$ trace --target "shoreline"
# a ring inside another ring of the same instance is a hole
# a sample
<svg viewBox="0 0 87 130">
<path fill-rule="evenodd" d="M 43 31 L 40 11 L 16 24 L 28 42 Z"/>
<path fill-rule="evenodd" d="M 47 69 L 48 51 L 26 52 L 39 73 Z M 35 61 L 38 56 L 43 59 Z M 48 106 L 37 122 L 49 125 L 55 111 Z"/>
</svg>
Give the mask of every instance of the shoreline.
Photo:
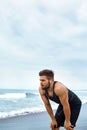
<svg viewBox="0 0 87 130">
<path fill-rule="evenodd" d="M 50 124 L 51 120 L 49 116 L 45 110 L 44 112 L 31 114 L 21 115 L 16 116 L 12 117 L 11 117 L 0 119 L 0 130 L 39 130 L 37 129 L 46 130 L 44 129 L 48 130 L 52 130 L 50 128 Z M 87 111 L 87 104 L 83 104 L 81 110 L 80 115 L 77 122 L 75 129 L 76 130 L 86 130 L 87 128 L 87 119 L 86 115 Z M 60 130 L 64 130 L 65 129 L 61 127 Z"/>
</svg>

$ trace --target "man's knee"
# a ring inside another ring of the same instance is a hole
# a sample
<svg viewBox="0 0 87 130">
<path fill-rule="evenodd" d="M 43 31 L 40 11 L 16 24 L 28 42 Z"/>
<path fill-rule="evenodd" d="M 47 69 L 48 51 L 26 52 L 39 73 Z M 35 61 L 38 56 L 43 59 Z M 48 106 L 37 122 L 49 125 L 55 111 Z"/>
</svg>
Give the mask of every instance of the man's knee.
<svg viewBox="0 0 87 130">
<path fill-rule="evenodd" d="M 58 128 L 55 128 L 55 130 L 59 130 L 59 126 Z"/>
<path fill-rule="evenodd" d="M 74 128 L 71 129 L 74 130 Z M 66 130 L 68 130 L 67 128 Z"/>
</svg>

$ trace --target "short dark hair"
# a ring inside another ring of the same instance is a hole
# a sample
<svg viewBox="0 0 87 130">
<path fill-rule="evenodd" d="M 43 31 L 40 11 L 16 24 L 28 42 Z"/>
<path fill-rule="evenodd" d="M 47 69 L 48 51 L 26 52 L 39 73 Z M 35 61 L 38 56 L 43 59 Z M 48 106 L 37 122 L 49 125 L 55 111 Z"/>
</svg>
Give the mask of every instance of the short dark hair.
<svg viewBox="0 0 87 130">
<path fill-rule="evenodd" d="M 39 76 L 47 76 L 49 78 L 53 78 L 54 80 L 54 72 L 53 71 L 48 69 L 43 69 L 45 70 L 41 70 L 39 73 Z"/>
</svg>

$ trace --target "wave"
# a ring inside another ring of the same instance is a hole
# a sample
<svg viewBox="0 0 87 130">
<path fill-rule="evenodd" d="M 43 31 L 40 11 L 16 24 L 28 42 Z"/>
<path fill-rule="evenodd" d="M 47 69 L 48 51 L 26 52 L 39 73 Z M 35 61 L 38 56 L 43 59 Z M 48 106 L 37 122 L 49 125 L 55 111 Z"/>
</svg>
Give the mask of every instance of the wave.
<svg viewBox="0 0 87 130">
<path fill-rule="evenodd" d="M 18 110 L 16 110 L 8 112 L 0 112 L 0 119 L 5 118 L 17 116 L 23 115 L 30 114 L 40 113 L 46 111 L 45 108 L 39 108 L 41 107 L 37 108 L 39 107 L 35 107 L 31 108 L 26 108 Z"/>
<path fill-rule="evenodd" d="M 17 110 L 5 111 L 0 112 L 0 119 L 5 118 L 17 116 L 25 115 L 30 114 L 30 115 L 33 114 L 44 112 L 46 111 L 45 107 L 42 105 L 37 105 L 39 106 L 34 106 L 30 108 L 31 107 L 27 108 L 19 109 Z M 52 101 L 53 104 L 52 105 L 53 110 L 57 110 L 56 109 L 58 106 L 58 104 L 54 104 Z M 87 104 L 87 100 L 84 100 L 83 103 L 83 105 Z"/>
<path fill-rule="evenodd" d="M 40 94 L 36 93 L 32 93 L 28 92 L 30 93 L 8 93 L 0 94 L 0 99 L 17 99 L 26 98 L 27 97 L 28 98 L 32 96 L 38 96 Z"/>
<path fill-rule="evenodd" d="M 37 107 L 29 108 L 18 109 L 20 110 L 14 110 L 7 112 L 0 112 L 0 119 L 5 118 L 18 116 L 30 114 L 30 115 L 33 114 L 45 112 L 46 110 L 44 106 L 39 107 L 41 106 Z M 59 106 L 57 105 L 53 106 L 52 105 L 53 110 L 57 110 L 55 109 Z M 84 106 L 87 102 L 87 101 L 84 103 L 83 102 Z"/>
<path fill-rule="evenodd" d="M 30 93 L 25 93 L 26 95 L 26 97 L 34 96 L 38 96 L 40 94 L 36 93 L 32 93 L 28 92 Z"/>
</svg>

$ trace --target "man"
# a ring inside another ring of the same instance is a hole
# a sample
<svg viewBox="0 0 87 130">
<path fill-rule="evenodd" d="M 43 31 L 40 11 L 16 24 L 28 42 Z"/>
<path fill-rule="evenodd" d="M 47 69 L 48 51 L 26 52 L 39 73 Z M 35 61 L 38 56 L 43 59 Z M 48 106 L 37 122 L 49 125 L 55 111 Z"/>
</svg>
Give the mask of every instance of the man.
<svg viewBox="0 0 87 130">
<path fill-rule="evenodd" d="M 50 126 L 52 130 L 60 130 L 58 129 L 62 126 L 67 130 L 74 130 L 74 128 L 76 124 L 76 122 L 78 118 L 81 107 L 81 102 L 77 95 L 74 93 L 61 83 L 57 81 L 54 81 L 54 72 L 52 70 L 46 69 L 44 70 L 43 70 L 39 72 L 40 82 L 39 92 L 46 108 L 46 109 L 52 120 L 51 124 Z M 59 104 L 55 114 L 54 116 L 54 113 L 51 106 L 49 99 Z"/>
</svg>

